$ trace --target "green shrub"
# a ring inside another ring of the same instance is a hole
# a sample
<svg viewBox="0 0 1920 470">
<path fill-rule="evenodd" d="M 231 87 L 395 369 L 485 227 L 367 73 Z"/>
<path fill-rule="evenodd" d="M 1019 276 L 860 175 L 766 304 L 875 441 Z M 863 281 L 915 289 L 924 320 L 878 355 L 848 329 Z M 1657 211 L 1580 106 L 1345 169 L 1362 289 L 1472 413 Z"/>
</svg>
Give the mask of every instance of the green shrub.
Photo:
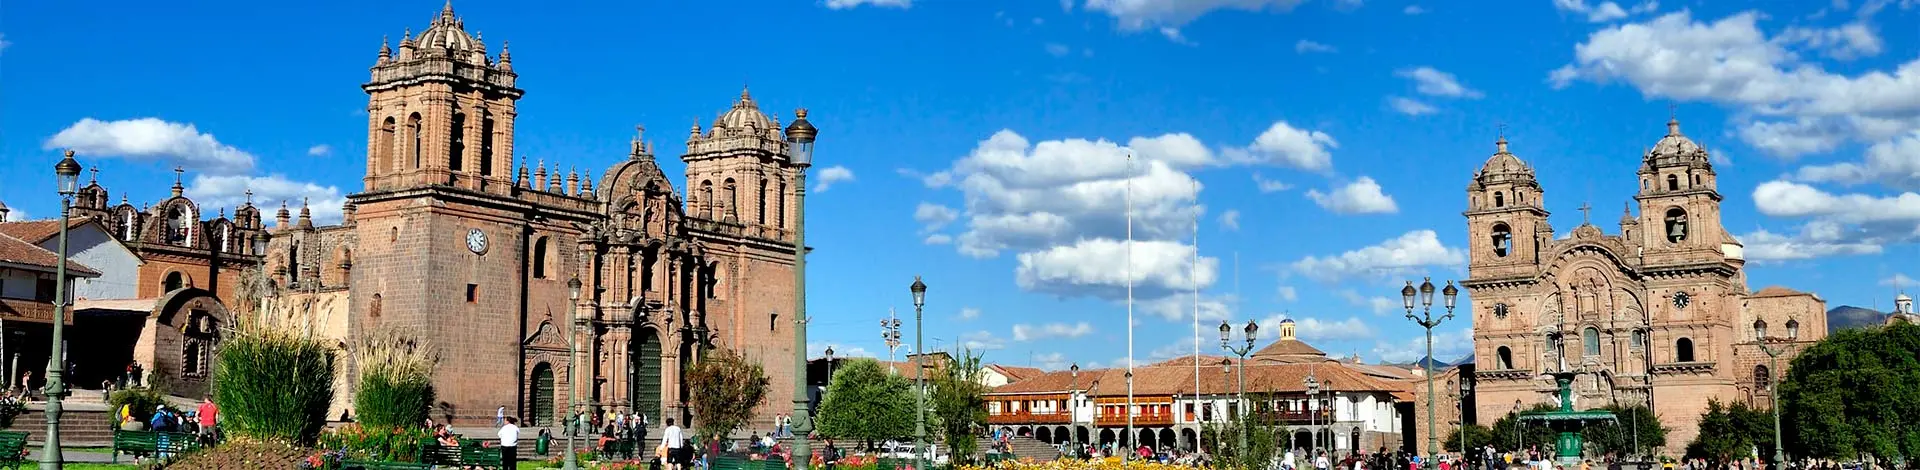
<svg viewBox="0 0 1920 470">
<path fill-rule="evenodd" d="M 121 408 L 128 405 L 128 411 L 135 421 L 143 424 L 149 422 L 157 407 L 166 403 L 161 393 L 151 388 L 131 388 L 115 391 L 109 396 L 109 402 L 112 407 L 109 416 L 110 424 L 117 429 L 119 424 Z"/>
<path fill-rule="evenodd" d="M 221 347 L 215 363 L 214 377 L 215 399 L 223 414 L 223 427 L 230 436 L 273 442 L 303 444 L 312 442 L 325 422 L 325 414 L 332 398 L 333 354 L 321 341 L 297 328 L 258 322 L 241 322 L 235 333 Z"/>
<path fill-rule="evenodd" d="M 431 434 L 423 428 L 399 428 L 363 426 L 358 423 L 350 423 L 341 427 L 323 432 L 318 439 L 319 446 L 324 449 L 342 451 L 351 459 L 389 461 L 418 462 L 424 440 L 431 440 Z"/>
<path fill-rule="evenodd" d="M 20 400 L 9 397 L 4 399 L 0 399 L 0 429 L 10 428 L 17 417 L 26 412 L 25 404 Z"/>
<path fill-rule="evenodd" d="M 429 344 L 410 334 L 397 329 L 383 328 L 369 333 L 356 342 L 354 354 L 358 368 L 358 391 L 355 398 L 355 408 L 360 422 L 371 428 L 413 428 L 421 426 L 428 417 L 435 399 L 435 394 L 431 384 L 434 368 L 438 363 L 438 352 Z"/>
</svg>

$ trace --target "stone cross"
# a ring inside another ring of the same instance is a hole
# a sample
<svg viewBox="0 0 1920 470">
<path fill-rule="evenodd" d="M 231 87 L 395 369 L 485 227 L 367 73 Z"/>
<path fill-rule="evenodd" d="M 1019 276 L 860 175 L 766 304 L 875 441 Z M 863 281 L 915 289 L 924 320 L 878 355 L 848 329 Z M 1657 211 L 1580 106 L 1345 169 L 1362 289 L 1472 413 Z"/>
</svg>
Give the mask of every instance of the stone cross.
<svg viewBox="0 0 1920 470">
<path fill-rule="evenodd" d="M 1583 212 L 1583 224 L 1590 224 L 1590 218 L 1591 208 L 1590 204 L 1585 203 L 1577 209 Z"/>
</svg>

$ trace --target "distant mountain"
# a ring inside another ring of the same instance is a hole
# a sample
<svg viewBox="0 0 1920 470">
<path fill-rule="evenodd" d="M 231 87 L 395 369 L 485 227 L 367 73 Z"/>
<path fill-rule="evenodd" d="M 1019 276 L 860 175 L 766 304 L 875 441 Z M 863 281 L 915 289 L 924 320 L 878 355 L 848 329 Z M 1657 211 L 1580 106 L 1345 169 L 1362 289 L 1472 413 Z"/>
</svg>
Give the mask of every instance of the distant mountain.
<svg viewBox="0 0 1920 470">
<path fill-rule="evenodd" d="M 1837 330 L 1855 328 L 1883 324 L 1888 314 L 1874 310 L 1847 305 L 1844 305 L 1827 310 L 1828 330 Z"/>
</svg>

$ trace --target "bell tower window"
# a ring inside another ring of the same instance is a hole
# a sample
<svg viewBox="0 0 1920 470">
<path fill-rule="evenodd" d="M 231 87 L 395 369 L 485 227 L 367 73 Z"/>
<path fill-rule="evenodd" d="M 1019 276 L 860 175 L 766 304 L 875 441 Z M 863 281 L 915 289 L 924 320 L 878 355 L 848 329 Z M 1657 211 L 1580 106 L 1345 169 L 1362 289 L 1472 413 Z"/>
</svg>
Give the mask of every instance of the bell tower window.
<svg viewBox="0 0 1920 470">
<path fill-rule="evenodd" d="M 725 201 L 725 206 L 721 217 L 733 216 L 738 218 L 739 214 L 738 210 L 737 185 L 734 179 L 729 178 L 724 181 Z"/>
<path fill-rule="evenodd" d="M 480 139 L 479 171 L 482 176 L 492 176 L 494 164 L 494 151 L 493 147 L 495 122 L 491 115 L 483 113 L 481 122 Z"/>
<path fill-rule="evenodd" d="M 759 180 L 758 200 L 756 207 L 757 215 L 756 222 L 763 225 L 767 222 L 766 213 L 767 194 L 768 186 L 767 180 L 763 179 Z"/>
<path fill-rule="evenodd" d="M 394 152 L 393 148 L 395 141 L 396 123 L 394 117 L 387 117 L 383 122 L 377 135 L 375 146 L 373 150 L 377 172 L 384 172 L 393 170 L 394 162 L 393 163 Z"/>
<path fill-rule="evenodd" d="M 1675 362 L 1692 362 L 1695 360 L 1693 342 L 1688 338 L 1678 338 L 1675 343 Z"/>
<path fill-rule="evenodd" d="M 464 141 L 466 118 L 465 113 L 455 113 L 452 120 L 452 126 L 449 133 L 449 161 L 450 169 L 454 171 L 462 171 L 464 166 Z"/>
<path fill-rule="evenodd" d="M 1664 219 L 1668 240 L 1672 243 L 1678 243 L 1687 239 L 1687 235 L 1688 222 L 1686 213 L 1683 209 L 1677 208 L 1672 208 L 1667 211 Z"/>
<path fill-rule="evenodd" d="M 417 169 L 421 167 L 421 162 L 423 142 L 422 127 L 422 117 L 417 113 L 412 113 L 408 119 L 408 130 L 411 140 L 410 153 L 412 161 L 412 168 Z"/>
<path fill-rule="evenodd" d="M 1505 197 L 1503 193 L 1496 191 L 1493 196 L 1494 203 L 1494 207 L 1504 207 Z"/>
<path fill-rule="evenodd" d="M 716 219 L 716 209 L 717 205 L 714 200 L 714 193 L 711 181 L 702 181 L 701 185 L 700 194 L 702 214 L 705 218 L 712 219 Z"/>
<path fill-rule="evenodd" d="M 1667 175 L 1667 182 L 1668 190 L 1673 191 L 1679 190 L 1679 180 L 1676 175 Z"/>
<path fill-rule="evenodd" d="M 1503 223 L 1496 223 L 1492 229 L 1492 246 L 1494 254 L 1499 257 L 1507 257 L 1511 251 L 1512 235 L 1509 227 Z"/>
<path fill-rule="evenodd" d="M 1496 351 L 1496 365 L 1499 370 L 1509 370 L 1514 369 L 1511 349 L 1506 346 L 1499 346 Z"/>
</svg>

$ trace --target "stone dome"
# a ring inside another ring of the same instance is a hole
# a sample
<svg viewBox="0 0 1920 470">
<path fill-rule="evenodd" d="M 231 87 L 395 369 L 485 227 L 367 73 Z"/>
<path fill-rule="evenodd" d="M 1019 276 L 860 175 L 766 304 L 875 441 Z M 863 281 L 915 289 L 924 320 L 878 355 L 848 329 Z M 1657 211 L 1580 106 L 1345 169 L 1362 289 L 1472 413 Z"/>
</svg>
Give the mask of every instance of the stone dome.
<svg viewBox="0 0 1920 470">
<path fill-rule="evenodd" d="M 1689 164 L 1702 165 L 1709 165 L 1708 151 L 1686 136 L 1680 130 L 1678 118 L 1669 120 L 1667 124 L 1668 130 L 1667 134 L 1656 143 L 1647 153 L 1645 157 L 1645 164 L 1657 166 Z"/>
<path fill-rule="evenodd" d="M 1527 185 L 1532 185 L 1535 179 L 1534 170 L 1518 157 L 1509 151 L 1507 140 L 1502 136 L 1496 142 L 1496 152 L 1488 158 L 1476 176 L 1475 180 L 1478 185 L 1483 185 L 1504 182 L 1512 182 Z"/>
<path fill-rule="evenodd" d="M 449 2 L 426 30 L 414 39 L 414 46 L 430 54 L 443 52 L 456 58 L 485 60 L 485 47 L 482 41 L 464 30 L 464 21 L 456 16 Z"/>
<path fill-rule="evenodd" d="M 730 109 L 717 118 L 711 127 L 715 129 L 745 129 L 750 128 L 766 130 L 776 130 L 780 128 L 771 118 L 761 111 L 747 89 L 743 88 L 740 96 Z"/>
</svg>

